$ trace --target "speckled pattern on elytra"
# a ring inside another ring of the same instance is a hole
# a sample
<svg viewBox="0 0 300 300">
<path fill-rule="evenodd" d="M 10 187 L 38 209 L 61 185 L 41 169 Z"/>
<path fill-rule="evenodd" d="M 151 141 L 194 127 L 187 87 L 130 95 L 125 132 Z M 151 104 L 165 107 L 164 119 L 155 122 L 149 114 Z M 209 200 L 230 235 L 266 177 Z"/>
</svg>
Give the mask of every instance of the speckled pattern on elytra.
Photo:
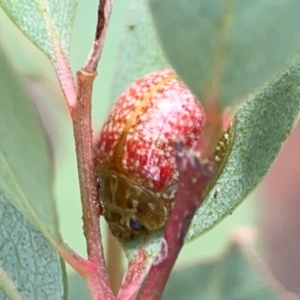
<svg viewBox="0 0 300 300">
<path fill-rule="evenodd" d="M 187 147 L 191 147 L 193 143 L 199 138 L 205 122 L 203 109 L 200 104 L 186 87 L 177 77 L 174 71 L 167 69 L 149 74 L 138 80 L 125 90 L 113 107 L 103 127 L 96 147 L 98 160 L 110 162 L 126 175 L 142 183 L 152 190 L 157 191 L 177 180 L 178 174 L 176 170 L 174 146 L 173 141 L 181 137 Z"/>
</svg>

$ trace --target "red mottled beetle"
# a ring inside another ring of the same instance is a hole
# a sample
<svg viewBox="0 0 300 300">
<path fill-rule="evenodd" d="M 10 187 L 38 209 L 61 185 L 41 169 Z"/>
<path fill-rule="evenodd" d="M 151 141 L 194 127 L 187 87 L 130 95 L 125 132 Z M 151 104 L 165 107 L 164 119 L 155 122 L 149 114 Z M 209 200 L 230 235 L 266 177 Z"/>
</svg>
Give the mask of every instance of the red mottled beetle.
<svg viewBox="0 0 300 300">
<path fill-rule="evenodd" d="M 151 73 L 137 80 L 126 89 L 117 101 L 108 116 L 98 137 L 95 150 L 97 175 L 100 182 L 100 197 L 104 210 L 104 215 L 113 234 L 119 238 L 133 238 L 142 232 L 147 231 L 151 232 L 162 228 L 167 220 L 176 192 L 178 180 L 178 173 L 175 161 L 174 140 L 181 138 L 189 149 L 199 138 L 203 129 L 205 121 L 204 112 L 202 106 L 171 69 Z"/>
</svg>

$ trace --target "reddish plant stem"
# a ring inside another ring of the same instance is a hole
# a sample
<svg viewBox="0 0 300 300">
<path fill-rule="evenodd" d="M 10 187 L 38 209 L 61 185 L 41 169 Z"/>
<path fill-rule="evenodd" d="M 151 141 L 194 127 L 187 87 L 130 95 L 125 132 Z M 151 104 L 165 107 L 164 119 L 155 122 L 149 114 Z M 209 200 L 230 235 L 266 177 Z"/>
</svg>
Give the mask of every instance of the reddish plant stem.
<svg viewBox="0 0 300 300">
<path fill-rule="evenodd" d="M 96 175 L 94 163 L 93 141 L 92 134 L 91 106 L 93 83 L 96 76 L 96 71 L 103 48 L 105 36 L 114 0 L 99 0 L 98 20 L 95 40 L 87 62 L 83 69 L 77 72 L 77 97 L 76 106 L 72 113 L 72 117 L 77 158 L 83 215 L 83 229 L 87 244 L 88 261 L 91 262 L 93 267 L 89 268 L 89 272 L 83 275 L 87 281 L 94 300 L 107 299 L 115 299 L 111 289 L 104 258 L 99 221 L 100 211 L 100 205 L 96 182 Z"/>
<path fill-rule="evenodd" d="M 87 72 L 93 72 L 97 69 L 99 60 L 100 60 L 104 44 L 106 33 L 108 26 L 114 3 L 114 0 L 99 0 L 98 11 L 98 20 L 96 30 L 94 43 L 86 63 L 84 69 Z"/>
<path fill-rule="evenodd" d="M 160 298 L 179 253 L 184 243 L 184 239 L 188 230 L 190 224 L 196 211 L 204 199 L 203 193 L 214 172 L 215 167 L 213 163 L 206 159 L 202 159 L 199 152 L 185 149 L 182 143 L 176 143 L 176 156 L 179 173 L 179 182 L 176 197 L 172 211 L 166 225 L 164 232 L 164 236 L 166 243 L 161 246 L 160 254 L 158 256 L 159 260 L 152 265 L 147 279 L 140 296 L 139 300 L 156 300 Z"/>
<path fill-rule="evenodd" d="M 73 116 L 73 122 L 79 177 L 83 214 L 83 228 L 87 243 L 88 260 L 94 263 L 94 267 L 89 274 L 85 274 L 89 287 L 98 294 L 93 294 L 93 299 L 114 299 L 110 286 L 108 275 L 106 271 L 105 262 L 103 254 L 103 249 L 101 241 L 101 235 L 99 223 L 100 205 L 98 197 L 95 175 L 94 158 L 92 143 L 91 107 L 92 86 L 96 73 L 86 73 L 82 70 L 77 72 L 77 101 L 76 110 Z"/>
<path fill-rule="evenodd" d="M 77 105 L 73 120 L 74 133 L 77 157 L 77 161 L 79 172 L 79 179 L 82 203 L 83 215 L 83 226 L 84 234 L 87 240 L 93 240 L 93 244 L 88 243 L 87 248 L 89 260 L 97 256 L 98 248 L 95 243 L 99 238 L 100 234 L 99 229 L 99 218 L 100 204 L 97 198 L 97 189 L 95 183 L 94 157 L 92 145 L 91 111 L 91 104 L 92 84 L 96 74 L 89 74 L 82 71 L 77 71 Z"/>
<path fill-rule="evenodd" d="M 127 271 L 125 275 L 124 280 L 118 294 L 118 299 L 125 300 L 134 300 L 138 292 L 141 287 L 144 280 L 153 262 L 153 258 L 148 256 L 146 252 L 145 246 L 141 246 L 139 250 L 137 255 L 134 260 L 131 261 L 128 267 Z M 148 240 L 147 238 L 144 245 L 147 245 Z"/>
<path fill-rule="evenodd" d="M 52 60 L 61 88 L 61 89 L 67 102 L 68 107 L 71 115 L 72 116 L 76 108 L 76 88 L 73 75 L 71 70 L 70 63 L 59 42 L 59 39 L 56 37 L 52 37 L 52 45 L 54 52 L 56 58 Z"/>
<path fill-rule="evenodd" d="M 65 243 L 61 244 L 56 243 L 50 239 L 50 241 L 53 246 L 61 257 L 77 272 L 82 276 L 84 277 L 91 272 L 91 270 L 95 269 L 94 264 L 87 259 L 84 258 L 79 255 L 71 248 L 66 244 Z"/>
</svg>

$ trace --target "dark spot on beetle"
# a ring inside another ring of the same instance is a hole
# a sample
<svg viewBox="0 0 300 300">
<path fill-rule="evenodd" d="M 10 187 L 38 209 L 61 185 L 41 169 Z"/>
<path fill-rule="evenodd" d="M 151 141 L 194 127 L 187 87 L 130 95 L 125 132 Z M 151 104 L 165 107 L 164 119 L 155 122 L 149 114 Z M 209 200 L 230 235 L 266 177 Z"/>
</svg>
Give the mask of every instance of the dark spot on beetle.
<svg viewBox="0 0 300 300">
<path fill-rule="evenodd" d="M 131 217 L 133 218 L 130 218 L 129 222 L 129 226 L 135 231 L 140 231 L 144 228 L 143 227 L 136 219 L 137 218 Z"/>
</svg>

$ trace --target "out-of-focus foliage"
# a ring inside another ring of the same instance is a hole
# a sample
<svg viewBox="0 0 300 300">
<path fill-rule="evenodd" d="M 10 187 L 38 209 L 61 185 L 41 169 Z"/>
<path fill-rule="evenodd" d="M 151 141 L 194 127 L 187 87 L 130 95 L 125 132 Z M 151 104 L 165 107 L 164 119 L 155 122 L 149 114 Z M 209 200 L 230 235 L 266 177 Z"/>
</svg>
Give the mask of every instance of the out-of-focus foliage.
<svg viewBox="0 0 300 300">
<path fill-rule="evenodd" d="M 256 268 L 256 265 L 261 264 L 256 261 L 256 257 L 245 255 L 245 249 L 238 244 L 233 243 L 223 257 L 213 260 L 195 263 L 189 265 L 175 270 L 172 274 L 167 285 L 163 295 L 162 300 L 180 300 L 184 299 L 195 300 L 205 300 L 209 299 L 220 300 L 252 300 L 256 299 L 273 300 L 285 299 L 294 300 L 300 299 L 295 296 L 283 291 L 283 288 L 276 285 L 274 279 L 266 271 L 262 272 L 263 267 Z"/>
<path fill-rule="evenodd" d="M 199 98 L 202 101 L 211 96 L 217 97 L 222 104 L 227 105 L 239 99 L 268 80 L 283 67 L 287 60 L 294 56 L 300 48 L 300 37 L 299 33 L 300 23 L 300 3 L 296 0 L 261 0 L 257 1 L 239 0 L 192 0 L 188 1 L 174 0 L 148 0 L 149 5 L 161 45 L 170 63 L 185 82 Z"/>
</svg>

